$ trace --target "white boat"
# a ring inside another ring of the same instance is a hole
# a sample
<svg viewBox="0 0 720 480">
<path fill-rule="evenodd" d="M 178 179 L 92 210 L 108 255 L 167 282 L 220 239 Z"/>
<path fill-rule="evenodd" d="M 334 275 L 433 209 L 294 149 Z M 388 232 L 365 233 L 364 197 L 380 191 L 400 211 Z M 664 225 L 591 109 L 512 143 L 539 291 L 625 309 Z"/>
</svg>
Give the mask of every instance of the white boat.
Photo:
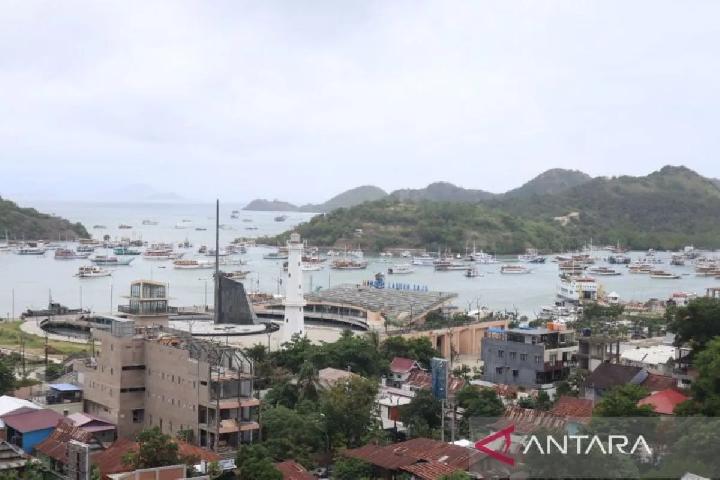
<svg viewBox="0 0 720 480">
<path fill-rule="evenodd" d="M 406 250 L 402 252 L 401 255 L 402 258 L 410 258 L 412 256 L 410 252 L 411 251 Z"/>
<path fill-rule="evenodd" d="M 80 278 L 94 278 L 110 276 L 111 272 L 94 265 L 90 266 L 83 266 L 79 267 L 78 272 L 76 276 Z"/>
<path fill-rule="evenodd" d="M 598 289 L 598 283 L 594 278 L 585 276 L 567 276 L 562 279 L 557 291 L 557 296 L 562 300 L 577 304 L 577 303 L 597 301 Z"/>
<path fill-rule="evenodd" d="M 484 276 L 484 274 L 478 271 L 479 270 L 475 267 L 470 267 L 472 268 L 467 268 L 464 275 L 466 278 L 473 278 L 480 277 Z"/>
<path fill-rule="evenodd" d="M 184 219 L 179 222 L 175 224 L 175 229 L 186 229 L 192 227 L 192 223 L 190 220 Z"/>
<path fill-rule="evenodd" d="M 411 274 L 415 271 L 410 264 L 397 264 L 387 269 L 387 273 L 390 275 L 400 275 Z"/>
<path fill-rule="evenodd" d="M 94 255 L 96 256 L 90 257 L 90 261 L 96 265 L 104 265 L 125 266 L 129 265 L 133 261 L 135 257 L 131 256 L 120 256 Z"/>
<path fill-rule="evenodd" d="M 41 243 L 37 242 L 28 242 L 20 246 L 17 250 L 17 254 L 22 255 L 36 255 L 40 256 L 45 254 L 47 250 Z"/>
<path fill-rule="evenodd" d="M 301 266 L 301 270 L 304 271 L 319 271 L 323 270 L 323 265 L 316 263 L 303 263 Z"/>
<path fill-rule="evenodd" d="M 434 267 L 435 271 L 452 271 L 467 270 L 468 266 L 467 264 L 459 262 L 448 260 L 442 260 L 434 262 Z"/>
<path fill-rule="evenodd" d="M 363 259 L 364 257 L 364 252 L 359 249 L 355 249 L 357 250 L 352 250 L 347 252 L 347 256 L 353 258 L 359 259 Z"/>
<path fill-rule="evenodd" d="M 210 269 L 214 268 L 214 262 L 205 260 L 187 259 L 179 259 L 172 262 L 175 269 Z"/>
<path fill-rule="evenodd" d="M 60 248 L 60 249 L 55 250 L 54 258 L 57 260 L 66 260 L 85 259 L 89 257 L 90 253 L 86 252 L 79 253 L 74 251 L 70 249 L 64 249 Z"/>
<path fill-rule="evenodd" d="M 525 254 L 518 255 L 518 261 L 530 263 L 544 263 L 546 259 L 542 256 L 539 255 L 537 249 L 527 249 Z"/>
<path fill-rule="evenodd" d="M 481 250 L 480 252 L 473 251 L 469 256 L 470 260 L 476 263 L 483 264 L 493 264 L 498 263 L 494 255 L 486 253 Z"/>
<path fill-rule="evenodd" d="M 433 266 L 435 261 L 438 259 L 426 253 L 422 255 L 418 256 L 412 256 L 412 265 L 421 266 Z"/>
<path fill-rule="evenodd" d="M 618 271 L 611 268 L 605 267 L 594 267 L 587 270 L 591 274 L 601 276 L 618 276 L 622 274 L 622 273 Z"/>
<path fill-rule="evenodd" d="M 501 274 L 528 274 L 532 271 L 527 267 L 523 265 L 502 265 L 500 271 Z"/>
<path fill-rule="evenodd" d="M 332 269 L 343 270 L 358 270 L 367 268 L 368 262 L 364 261 L 359 261 L 351 259 L 339 259 L 332 262 L 331 267 Z"/>
<path fill-rule="evenodd" d="M 657 279 L 681 279 L 680 275 L 675 274 L 668 272 L 667 272 L 660 270 L 655 270 L 650 272 L 650 278 Z"/>
</svg>

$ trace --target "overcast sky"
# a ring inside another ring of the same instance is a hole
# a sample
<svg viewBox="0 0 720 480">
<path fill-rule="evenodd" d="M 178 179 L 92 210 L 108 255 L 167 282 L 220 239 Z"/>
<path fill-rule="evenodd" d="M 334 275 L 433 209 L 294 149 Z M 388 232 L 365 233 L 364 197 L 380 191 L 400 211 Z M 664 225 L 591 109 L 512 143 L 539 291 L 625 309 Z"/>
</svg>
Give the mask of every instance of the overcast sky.
<svg viewBox="0 0 720 480">
<path fill-rule="evenodd" d="M 720 1 L 645 0 L 553 1 L 298 1 L 60 1 L 4 0 L 0 16 L 0 195 L 19 198 L 92 198 L 139 183 L 195 199 L 249 200 L 256 197 L 279 198 L 296 202 L 321 201 L 347 188 L 370 183 L 388 189 L 423 186 L 437 179 L 496 192 L 511 189 L 550 167 L 576 168 L 594 175 L 645 174 L 667 164 L 684 164 L 707 176 L 720 176 L 720 90 Z"/>
</svg>

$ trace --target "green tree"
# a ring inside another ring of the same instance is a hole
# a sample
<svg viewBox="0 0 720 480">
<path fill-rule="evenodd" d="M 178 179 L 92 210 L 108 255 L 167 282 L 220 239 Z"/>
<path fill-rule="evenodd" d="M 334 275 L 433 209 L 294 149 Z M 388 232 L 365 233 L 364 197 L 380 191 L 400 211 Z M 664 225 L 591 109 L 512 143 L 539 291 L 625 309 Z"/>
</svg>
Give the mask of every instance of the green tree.
<svg viewBox="0 0 720 480">
<path fill-rule="evenodd" d="M 154 427 L 140 431 L 136 438 L 138 445 L 138 450 L 129 452 L 123 457 L 123 461 L 126 465 L 135 469 L 148 468 L 173 465 L 183 463 L 179 455 L 179 450 L 178 445 L 170 435 L 162 433 L 158 427 Z"/>
<path fill-rule="evenodd" d="M 364 436 L 377 427 L 375 416 L 376 412 L 375 401 L 377 393 L 377 382 L 359 377 L 353 377 L 349 379 L 338 383 L 321 393 L 319 403 L 319 411 L 324 415 L 328 434 L 334 443 L 338 443 L 346 447 L 351 448 L 359 446 Z"/>
<path fill-rule="evenodd" d="M 415 396 L 409 404 L 404 405 L 399 408 L 400 419 L 408 430 L 411 437 L 432 437 L 432 431 L 441 427 L 441 402 L 434 397 L 430 391 L 425 390 L 421 390 L 416 392 Z"/>
<path fill-rule="evenodd" d="M 471 480 L 472 477 L 466 472 L 461 470 L 458 470 L 448 475 L 444 475 L 439 478 L 439 480 Z"/>
<path fill-rule="evenodd" d="M 686 307 L 681 307 L 676 309 L 668 327 L 669 330 L 675 333 L 675 345 L 682 345 L 688 342 L 692 347 L 694 352 L 697 353 L 704 349 L 706 345 L 714 338 L 720 335 L 720 299 L 705 297 L 700 297 L 690 301 Z"/>
<path fill-rule="evenodd" d="M 49 363 L 45 369 L 45 381 L 51 381 L 55 380 L 64 374 L 64 366 L 61 364 Z"/>
<path fill-rule="evenodd" d="M 335 462 L 332 477 L 333 480 L 364 480 L 373 478 L 372 475 L 372 466 L 369 464 L 359 459 L 343 457 L 338 457 Z"/>
<path fill-rule="evenodd" d="M 16 385 L 16 379 L 13 367 L 5 361 L 0 360 L 0 395 L 4 395 L 13 391 Z"/>
<path fill-rule="evenodd" d="M 638 417 L 655 416 L 652 407 L 647 405 L 639 406 L 637 404 L 640 400 L 646 397 L 649 393 L 646 389 L 640 386 L 628 384 L 616 387 L 605 394 L 600 401 L 596 405 L 593 411 L 593 416 L 604 417 Z"/>
<path fill-rule="evenodd" d="M 504 411 L 504 406 L 494 390 L 489 388 L 479 388 L 471 385 L 467 385 L 458 392 L 456 399 L 457 405 L 463 409 L 462 418 L 459 427 L 460 433 L 464 435 L 469 435 L 471 421 L 480 424 L 484 424 L 487 419 L 495 418 L 501 416 Z"/>
<path fill-rule="evenodd" d="M 294 459 L 306 466 L 311 466 L 313 455 L 324 450 L 326 443 L 326 427 L 324 419 L 319 413 L 301 409 L 295 410 L 282 406 L 263 410 L 262 421 L 264 444 L 270 456 L 277 460 Z"/>
<path fill-rule="evenodd" d="M 696 356 L 694 362 L 698 371 L 698 375 L 691 388 L 692 394 L 692 399 L 676 407 L 676 413 L 684 416 L 701 414 L 702 415 L 714 417 L 720 416 L 720 337 L 717 337 L 706 344 L 706 348 Z"/>
<path fill-rule="evenodd" d="M 313 362 L 317 368 L 331 367 L 344 370 L 348 369 L 365 377 L 377 377 L 387 370 L 388 362 L 380 353 L 372 336 L 356 336 L 351 330 L 345 330 L 336 342 L 323 344 L 314 352 Z"/>
<path fill-rule="evenodd" d="M 434 348 L 429 338 L 425 337 L 412 338 L 408 339 L 400 336 L 392 336 L 384 340 L 380 347 L 381 352 L 386 359 L 390 361 L 395 357 L 402 357 L 416 360 L 419 364 L 425 368 L 429 368 L 431 358 L 440 356 L 439 352 Z"/>
<path fill-rule="evenodd" d="M 241 447 L 236 456 L 236 464 L 238 477 L 243 480 L 282 480 L 282 474 L 275 466 L 267 448 L 260 444 L 252 444 Z"/>
<path fill-rule="evenodd" d="M 295 407 L 299 400 L 299 394 L 297 385 L 291 383 L 287 382 L 278 383 L 269 390 L 263 400 L 264 405 L 279 406 L 284 406 L 291 409 Z"/>
</svg>

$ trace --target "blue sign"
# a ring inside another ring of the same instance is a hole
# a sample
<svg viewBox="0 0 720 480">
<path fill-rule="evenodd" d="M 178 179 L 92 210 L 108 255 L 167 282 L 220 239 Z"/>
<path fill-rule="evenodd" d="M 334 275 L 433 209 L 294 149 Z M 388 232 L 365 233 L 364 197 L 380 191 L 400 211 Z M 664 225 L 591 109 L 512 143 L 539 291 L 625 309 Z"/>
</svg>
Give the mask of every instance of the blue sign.
<svg viewBox="0 0 720 480">
<path fill-rule="evenodd" d="M 441 400 L 447 399 L 447 389 L 448 367 L 448 361 L 443 358 L 433 358 L 431 361 L 432 387 L 432 392 L 436 399 Z"/>
</svg>

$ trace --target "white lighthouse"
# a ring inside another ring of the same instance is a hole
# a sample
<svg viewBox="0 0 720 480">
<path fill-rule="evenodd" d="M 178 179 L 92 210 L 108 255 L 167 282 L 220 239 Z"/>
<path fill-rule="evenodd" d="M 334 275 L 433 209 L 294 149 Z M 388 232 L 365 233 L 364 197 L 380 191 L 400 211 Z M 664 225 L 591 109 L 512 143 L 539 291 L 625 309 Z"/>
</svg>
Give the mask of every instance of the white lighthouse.
<svg viewBox="0 0 720 480">
<path fill-rule="evenodd" d="M 289 342 L 294 334 L 304 335 L 304 309 L 305 303 L 303 286 L 302 261 L 303 245 L 299 234 L 291 233 L 290 239 L 287 243 L 288 251 L 288 269 L 285 281 L 284 316 L 284 324 L 281 328 L 281 342 Z"/>
</svg>

